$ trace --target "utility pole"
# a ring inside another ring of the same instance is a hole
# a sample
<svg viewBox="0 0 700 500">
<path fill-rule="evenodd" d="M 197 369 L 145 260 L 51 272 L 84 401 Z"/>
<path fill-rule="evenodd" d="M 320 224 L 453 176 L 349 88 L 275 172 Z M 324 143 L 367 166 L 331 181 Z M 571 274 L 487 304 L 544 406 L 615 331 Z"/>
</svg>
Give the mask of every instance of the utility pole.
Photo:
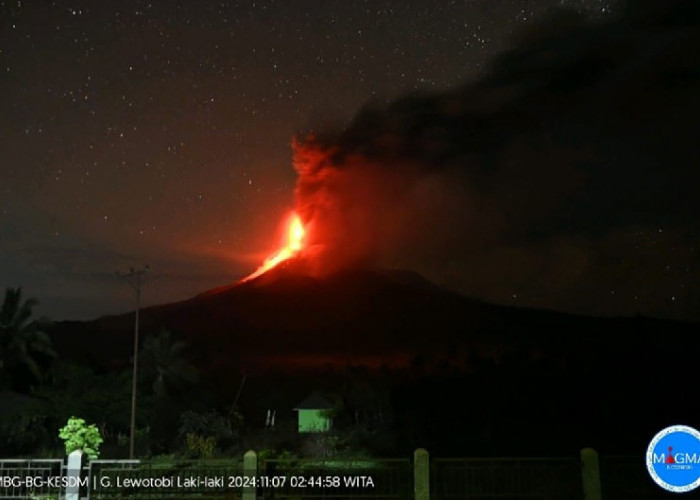
<svg viewBox="0 0 700 500">
<path fill-rule="evenodd" d="M 132 391 L 130 431 L 130 445 L 129 458 L 134 459 L 135 431 L 136 403 L 137 393 L 138 359 L 139 329 L 139 316 L 141 300 L 141 277 L 149 270 L 149 266 L 145 265 L 142 269 L 136 270 L 132 267 L 125 273 L 117 273 L 118 276 L 125 279 L 134 289 L 136 293 L 136 303 L 135 316 L 134 337 L 133 360 Z"/>
</svg>

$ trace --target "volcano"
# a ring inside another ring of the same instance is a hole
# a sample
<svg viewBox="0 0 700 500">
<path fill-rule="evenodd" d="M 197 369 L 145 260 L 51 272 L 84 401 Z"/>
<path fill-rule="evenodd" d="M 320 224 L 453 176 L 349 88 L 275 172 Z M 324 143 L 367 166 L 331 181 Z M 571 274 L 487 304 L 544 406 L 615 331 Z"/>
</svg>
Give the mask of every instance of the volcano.
<svg viewBox="0 0 700 500">
<path fill-rule="evenodd" d="M 525 309 L 485 303 L 435 285 L 418 274 L 409 271 L 365 268 L 348 268 L 323 277 L 307 275 L 304 259 L 291 258 L 259 276 L 204 292 L 188 300 L 141 309 L 142 336 L 164 327 L 188 343 L 192 355 L 205 370 L 308 369 L 361 365 L 373 368 L 407 369 L 422 368 L 468 370 L 475 359 L 488 359 L 496 363 L 515 356 L 531 359 L 546 358 L 586 371 L 604 361 L 612 367 L 621 359 L 641 369 L 661 356 L 677 360 L 686 358 L 693 349 L 679 349 L 678 344 L 666 343 L 662 346 L 642 339 L 673 335 L 682 343 L 698 344 L 692 332 L 697 331 L 696 324 L 642 317 L 618 318 L 587 317 L 542 310 Z M 104 366 L 128 364 L 131 354 L 134 313 L 106 316 L 87 322 L 59 322 L 53 327 L 52 336 L 60 355 Z"/>
<path fill-rule="evenodd" d="M 673 366 L 673 380 L 694 380 L 698 348 L 697 324 L 640 317 L 616 318 L 585 317 L 548 311 L 514 308 L 474 300 L 432 284 L 418 274 L 407 271 L 355 267 L 317 278 L 306 273 L 303 259 L 291 258 L 254 278 L 201 293 L 188 300 L 142 309 L 141 318 L 143 336 L 164 327 L 188 343 L 187 354 L 201 372 L 206 387 L 229 405 L 244 372 L 248 377 L 244 407 L 261 422 L 266 408 L 292 408 L 295 400 L 281 406 L 280 397 L 301 398 L 304 392 L 324 384 L 337 391 L 354 373 L 372 373 L 377 388 L 389 383 L 394 425 L 407 454 L 418 445 L 461 456 L 466 446 L 475 453 L 556 452 L 605 443 L 625 452 L 636 449 L 650 431 L 670 420 L 685 421 L 699 409 L 683 383 L 667 387 L 663 396 L 674 404 L 659 406 L 650 414 L 648 388 L 658 386 L 659 367 Z M 132 313 L 98 318 L 92 322 L 58 322 L 50 333 L 60 357 L 105 370 L 129 369 L 134 317 Z M 621 438 L 612 421 L 629 422 L 629 433 Z M 465 424 L 481 430 L 476 433 L 454 434 Z"/>
<path fill-rule="evenodd" d="M 466 338 L 475 339 L 488 336 L 482 326 L 498 321 L 500 308 L 469 299 L 434 285 L 415 273 L 395 270 L 351 268 L 323 277 L 314 277 L 306 273 L 307 266 L 303 259 L 290 259 L 263 273 L 202 293 L 188 300 L 141 309 L 142 332 L 166 328 L 187 341 L 198 358 L 210 365 L 240 365 L 249 369 L 284 366 L 288 368 L 356 364 L 375 366 L 406 366 L 415 357 L 444 348 L 449 343 L 459 343 Z M 106 316 L 86 323 L 70 322 L 57 323 L 53 337 L 58 346 L 66 355 L 88 358 L 110 365 L 128 360 L 130 355 L 129 339 L 133 336 L 133 312 L 124 315 Z M 85 335 L 100 335 L 99 347 L 79 347 Z"/>
</svg>

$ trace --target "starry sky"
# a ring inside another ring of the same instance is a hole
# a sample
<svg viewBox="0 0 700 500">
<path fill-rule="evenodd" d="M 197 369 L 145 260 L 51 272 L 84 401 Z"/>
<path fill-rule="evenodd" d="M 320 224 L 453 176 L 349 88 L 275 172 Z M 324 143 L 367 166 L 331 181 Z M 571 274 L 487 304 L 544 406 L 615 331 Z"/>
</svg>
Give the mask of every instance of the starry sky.
<svg viewBox="0 0 700 500">
<path fill-rule="evenodd" d="M 198 1 L 69 1 L 41 2 L 0 0 L 0 285 L 21 287 L 41 302 L 38 311 L 54 319 L 86 319 L 133 308 L 133 291 L 115 272 L 149 263 L 151 269 L 142 292 L 146 305 L 179 300 L 244 277 L 275 247 L 283 215 L 293 206 L 297 175 L 293 167 L 292 137 L 354 128 L 359 110 L 385 106 L 408 94 L 441 95 L 487 76 L 494 57 L 518 44 L 518 34 L 546 18 L 553 8 L 568 8 L 585 16 L 591 24 L 607 22 L 621 7 L 611 0 L 307 1 L 202 2 Z M 533 241 L 495 253 L 487 247 L 476 262 L 473 249 L 461 260 L 462 247 L 446 244 L 454 253 L 449 258 L 403 258 L 397 249 L 390 261 L 414 267 L 438 283 L 493 302 L 595 314 L 640 314 L 698 320 L 697 292 L 689 290 L 698 274 L 692 227 L 676 232 L 655 220 L 651 224 L 629 224 L 601 239 L 617 238 L 638 266 L 610 276 L 608 264 L 581 269 L 590 252 L 604 253 L 593 239 L 559 238 L 566 251 L 551 257 L 564 261 L 542 272 L 543 248 Z M 583 290 L 569 272 L 571 254 L 579 255 L 577 272 L 590 275 Z M 511 273 L 501 264 L 521 260 L 522 270 Z M 475 272 L 475 268 L 492 270 L 490 280 Z M 599 260 L 620 258 L 606 253 Z M 546 283 L 533 279 L 546 273 Z"/>
</svg>

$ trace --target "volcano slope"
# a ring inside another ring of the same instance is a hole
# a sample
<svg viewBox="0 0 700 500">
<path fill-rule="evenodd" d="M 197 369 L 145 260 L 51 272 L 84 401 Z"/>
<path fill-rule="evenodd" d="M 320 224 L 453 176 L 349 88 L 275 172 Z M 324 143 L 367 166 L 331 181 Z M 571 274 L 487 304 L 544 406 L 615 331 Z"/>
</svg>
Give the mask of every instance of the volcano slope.
<svg viewBox="0 0 700 500">
<path fill-rule="evenodd" d="M 281 266 L 253 280 L 212 290 L 184 301 L 146 308 L 140 312 L 143 336 L 164 327 L 188 343 L 188 355 L 202 373 L 204 382 L 224 400 L 235 393 L 243 372 L 249 376 L 241 403 L 261 412 L 276 393 L 276 405 L 291 407 L 307 391 L 321 386 L 341 393 L 347 371 L 360 368 L 387 391 L 387 413 L 393 414 L 392 427 L 405 451 L 414 446 L 430 446 L 445 453 L 465 454 L 465 446 L 475 453 L 549 452 L 592 445 L 633 452 L 662 426 L 680 422 L 691 425 L 700 415 L 697 399 L 688 397 L 688 384 L 696 379 L 697 354 L 700 350 L 697 324 L 647 318 L 596 318 L 486 304 L 441 288 L 410 272 L 352 268 L 321 279 L 295 272 L 294 266 Z M 128 368 L 133 342 L 133 314 L 102 317 L 86 323 L 69 322 L 57 323 L 50 332 L 60 356 L 103 369 Z M 280 390 L 282 381 L 296 381 L 290 390 Z M 624 423 L 629 431 L 620 437 L 617 423 Z M 657 395 L 668 404 L 648 404 Z"/>
<path fill-rule="evenodd" d="M 576 353 L 582 346 L 581 337 L 587 334 L 584 345 L 593 345 L 604 340 L 598 320 L 562 314 L 492 305 L 465 297 L 434 285 L 417 274 L 406 271 L 350 268 L 321 279 L 295 272 L 293 266 L 281 266 L 251 281 L 210 290 L 184 301 L 144 308 L 140 313 L 141 331 L 147 333 L 165 327 L 190 344 L 191 354 L 211 367 L 218 363 L 252 369 L 284 366 L 290 369 L 350 365 L 403 368 L 448 356 L 456 367 L 465 368 L 473 357 L 498 359 L 511 352 L 531 350 L 535 356 L 547 352 L 554 356 Z M 118 364 L 128 360 L 132 350 L 134 312 L 115 316 L 105 316 L 89 322 L 64 322 L 56 324 L 52 335 L 60 353 L 74 359 L 91 359 L 99 365 Z M 89 337 L 96 342 L 82 342 Z"/>
</svg>

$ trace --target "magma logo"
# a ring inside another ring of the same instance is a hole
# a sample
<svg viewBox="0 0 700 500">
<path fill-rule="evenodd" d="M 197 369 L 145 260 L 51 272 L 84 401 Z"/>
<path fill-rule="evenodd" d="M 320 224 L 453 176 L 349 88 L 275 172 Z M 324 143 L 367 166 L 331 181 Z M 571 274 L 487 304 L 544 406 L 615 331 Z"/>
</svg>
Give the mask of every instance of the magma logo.
<svg viewBox="0 0 700 500">
<path fill-rule="evenodd" d="M 681 493 L 690 491 L 700 486 L 700 432 L 693 428 L 681 425 L 676 425 L 664 429 L 654 436 L 648 447 L 646 458 L 647 468 L 652 478 L 659 486 L 668 491 Z"/>
</svg>

